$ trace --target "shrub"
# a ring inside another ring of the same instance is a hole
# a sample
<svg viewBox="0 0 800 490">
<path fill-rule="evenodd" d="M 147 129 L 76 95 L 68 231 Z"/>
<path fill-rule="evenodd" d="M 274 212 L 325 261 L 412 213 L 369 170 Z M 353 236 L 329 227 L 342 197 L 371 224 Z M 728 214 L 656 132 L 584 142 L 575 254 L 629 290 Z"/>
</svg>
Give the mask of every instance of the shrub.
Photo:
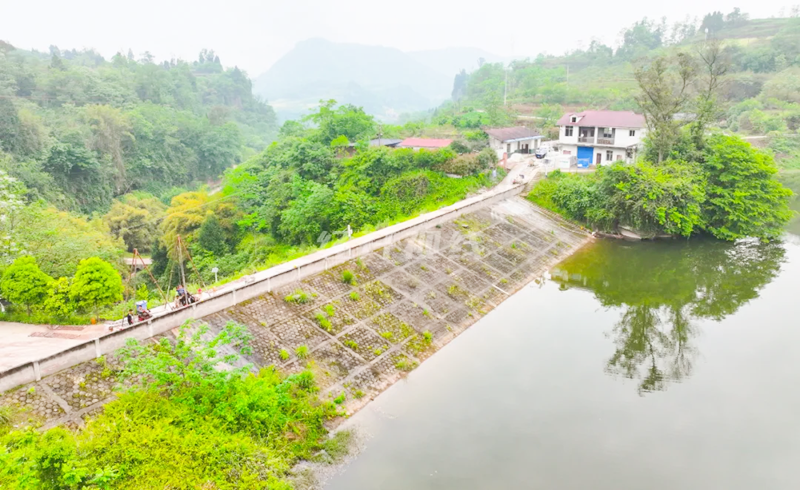
<svg viewBox="0 0 800 490">
<path fill-rule="evenodd" d="M 123 284 L 120 274 L 108 263 L 97 257 L 81 260 L 70 287 L 70 297 L 78 307 L 86 309 L 90 307 L 96 309 L 100 307 L 122 301 Z"/>
<path fill-rule="evenodd" d="M 30 316 L 32 305 L 40 303 L 48 294 L 52 280 L 49 276 L 40 270 L 34 257 L 29 256 L 18 257 L 3 273 L 0 288 L 3 294 L 10 302 L 25 306 Z"/>
<path fill-rule="evenodd" d="M 702 167 L 707 180 L 706 189 L 707 198 L 702 209 L 706 230 L 719 239 L 730 240 L 746 237 L 758 237 L 764 239 L 772 239 L 781 235 L 784 227 L 792 215 L 788 205 L 792 192 L 777 181 L 777 169 L 772 156 L 755 149 L 748 143 L 737 137 L 718 134 L 709 138 L 706 148 L 705 161 Z"/>
<path fill-rule="evenodd" d="M 353 273 L 349 270 L 344 270 L 342 273 L 342 282 L 343 282 L 350 285 L 355 285 L 355 277 Z"/>
<path fill-rule="evenodd" d="M 323 313 L 316 313 L 315 318 L 320 327 L 329 332 L 333 331 L 332 330 L 332 325 L 330 321 L 325 316 Z"/>
<path fill-rule="evenodd" d="M 301 459 L 309 459 L 326 447 L 340 455 L 347 447 L 341 437 L 330 443 L 324 423 L 341 412 L 333 402 L 319 400 L 312 372 L 306 371 L 286 377 L 268 367 L 253 375 L 249 368 L 217 369 L 229 356 L 225 353 L 217 354 L 217 346 L 246 340 L 243 329 L 229 323 L 224 332 L 208 342 L 183 327 L 178 342 L 161 341 L 156 349 L 131 340 L 122 353 L 126 367 L 125 376 L 132 384 L 83 428 L 74 432 L 59 427 L 42 433 L 32 429 L 0 434 L 3 464 L 0 470 L 0 488 L 240 488 L 290 489 L 290 469 Z"/>
<path fill-rule="evenodd" d="M 284 298 L 285 302 L 289 303 L 302 304 L 309 303 L 310 299 L 309 295 L 300 289 L 296 289 L 292 294 L 288 295 Z"/>
</svg>

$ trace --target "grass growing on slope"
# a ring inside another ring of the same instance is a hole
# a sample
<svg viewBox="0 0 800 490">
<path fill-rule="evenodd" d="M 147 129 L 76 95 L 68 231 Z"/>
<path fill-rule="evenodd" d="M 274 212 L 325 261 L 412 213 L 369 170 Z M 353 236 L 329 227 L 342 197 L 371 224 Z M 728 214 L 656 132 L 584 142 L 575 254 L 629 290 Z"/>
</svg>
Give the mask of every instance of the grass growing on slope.
<svg viewBox="0 0 800 490">
<path fill-rule="evenodd" d="M 319 401 L 312 373 L 308 371 L 286 377 L 269 367 L 254 375 L 248 366 L 229 368 L 238 364 L 238 356 L 224 353 L 231 345 L 247 350 L 248 336 L 244 327 L 231 323 L 209 342 L 205 328 L 184 327 L 177 343 L 162 339 L 157 345 L 142 345 L 132 340 L 122 353 L 126 368 L 120 375 L 136 382 L 82 429 L 74 432 L 59 427 L 40 434 L 33 428 L 0 428 L 0 488 L 29 489 L 132 489 L 155 488 L 196 489 L 290 489 L 290 470 L 299 459 L 309 459 L 326 445 L 327 436 L 324 422 L 338 413 L 334 403 Z"/>
</svg>

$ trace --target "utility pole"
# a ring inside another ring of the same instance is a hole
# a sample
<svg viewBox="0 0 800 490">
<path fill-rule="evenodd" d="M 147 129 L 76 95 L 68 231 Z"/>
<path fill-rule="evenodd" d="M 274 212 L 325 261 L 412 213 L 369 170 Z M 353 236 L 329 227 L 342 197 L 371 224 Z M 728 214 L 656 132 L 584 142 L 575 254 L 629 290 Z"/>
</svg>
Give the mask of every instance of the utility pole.
<svg viewBox="0 0 800 490">
<path fill-rule="evenodd" d="M 377 134 L 378 138 L 378 146 L 379 148 L 382 146 L 381 142 L 382 134 L 383 136 L 382 129 L 382 124 L 379 123 L 378 132 Z"/>
</svg>

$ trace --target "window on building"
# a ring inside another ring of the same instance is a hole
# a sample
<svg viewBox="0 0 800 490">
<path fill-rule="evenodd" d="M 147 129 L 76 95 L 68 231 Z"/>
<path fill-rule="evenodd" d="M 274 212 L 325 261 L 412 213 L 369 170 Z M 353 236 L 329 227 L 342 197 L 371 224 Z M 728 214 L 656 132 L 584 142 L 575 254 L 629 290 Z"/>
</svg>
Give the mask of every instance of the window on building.
<svg viewBox="0 0 800 490">
<path fill-rule="evenodd" d="M 606 161 L 612 161 L 613 159 L 613 151 L 609 150 L 607 151 L 606 152 Z"/>
<path fill-rule="evenodd" d="M 565 135 L 566 137 L 570 137 L 573 136 L 573 126 L 566 126 L 565 129 Z"/>
<path fill-rule="evenodd" d="M 616 157 L 616 161 L 621 161 L 623 160 L 623 156 L 621 154 L 617 154 Z"/>
<path fill-rule="evenodd" d="M 630 130 L 629 132 L 629 136 L 632 137 L 634 137 L 636 132 L 635 130 Z"/>
<path fill-rule="evenodd" d="M 577 117 L 573 116 L 571 118 L 571 122 L 574 123 L 578 122 L 577 121 Z"/>
</svg>

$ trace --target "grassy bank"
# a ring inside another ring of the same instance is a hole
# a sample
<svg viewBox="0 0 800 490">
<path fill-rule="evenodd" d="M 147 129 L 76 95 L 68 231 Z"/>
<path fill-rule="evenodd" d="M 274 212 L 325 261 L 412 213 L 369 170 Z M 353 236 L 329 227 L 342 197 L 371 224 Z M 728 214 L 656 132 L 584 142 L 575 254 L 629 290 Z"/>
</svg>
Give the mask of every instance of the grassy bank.
<svg viewBox="0 0 800 490">
<path fill-rule="evenodd" d="M 342 452 L 342 437 L 328 440 L 325 422 L 340 413 L 335 403 L 319 401 L 313 375 L 308 371 L 286 377 L 271 367 L 252 374 L 248 367 L 220 370 L 221 363 L 235 364 L 235 358 L 217 351 L 227 344 L 247 352 L 249 339 L 243 327 L 230 323 L 210 342 L 200 340 L 205 331 L 202 327 L 183 327 L 178 341 L 161 340 L 159 344 L 143 346 L 133 341 L 120 353 L 120 364 L 104 364 L 101 376 L 128 383 L 117 400 L 105 405 L 102 412 L 88 421 L 85 427 L 74 431 L 61 427 L 38 433 L 35 419 L 2 406 L 0 414 L 0 487 L 19 489 L 132 489 L 155 488 L 195 489 L 290 489 L 291 468 L 300 460 L 315 458 L 325 448 L 328 455 Z"/>
</svg>

